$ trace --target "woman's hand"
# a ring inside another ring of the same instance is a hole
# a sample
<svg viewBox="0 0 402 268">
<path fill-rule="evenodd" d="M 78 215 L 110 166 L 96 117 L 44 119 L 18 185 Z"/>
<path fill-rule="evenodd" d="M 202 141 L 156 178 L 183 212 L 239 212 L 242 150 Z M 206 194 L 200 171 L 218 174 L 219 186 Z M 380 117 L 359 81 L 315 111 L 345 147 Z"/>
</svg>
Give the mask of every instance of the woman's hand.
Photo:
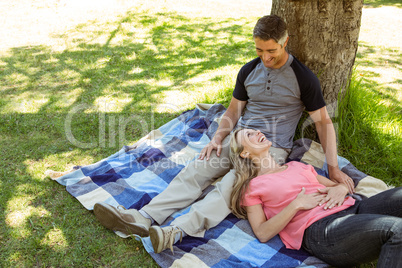
<svg viewBox="0 0 402 268">
<path fill-rule="evenodd" d="M 305 188 L 303 187 L 301 191 L 297 196 L 296 199 L 292 201 L 296 206 L 298 210 L 307 210 L 312 209 L 319 205 L 325 197 L 326 196 L 318 192 L 309 194 L 305 194 Z"/>
<path fill-rule="evenodd" d="M 261 204 L 246 207 L 247 213 L 247 217 L 249 221 L 254 233 L 260 242 L 264 243 L 276 235 L 286 227 L 287 225 L 300 210 L 308 210 L 318 206 L 321 200 L 326 196 L 317 192 L 309 194 L 305 194 L 305 188 L 303 187 L 301 191 L 293 201 L 277 214 L 271 218 L 267 219 Z"/>
<path fill-rule="evenodd" d="M 336 185 L 331 187 L 327 187 L 322 189 L 318 189 L 318 192 L 322 194 L 326 194 L 326 197 L 321 201 L 319 205 L 325 204 L 324 209 L 331 209 L 336 206 L 341 206 L 343 203 L 345 199 L 346 194 L 349 192 L 348 186 L 344 184 L 338 184 Z"/>
</svg>

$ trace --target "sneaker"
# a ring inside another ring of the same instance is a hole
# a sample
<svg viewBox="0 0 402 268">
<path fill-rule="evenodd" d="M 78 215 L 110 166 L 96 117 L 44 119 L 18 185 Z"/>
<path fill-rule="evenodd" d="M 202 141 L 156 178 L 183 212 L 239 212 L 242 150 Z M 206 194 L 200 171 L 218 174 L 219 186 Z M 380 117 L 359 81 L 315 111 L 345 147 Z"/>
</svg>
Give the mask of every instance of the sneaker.
<svg viewBox="0 0 402 268">
<path fill-rule="evenodd" d="M 162 227 L 157 226 L 153 226 L 149 229 L 149 233 L 150 237 L 154 250 L 155 253 L 159 253 L 163 251 L 169 247 L 173 254 L 173 245 L 175 241 L 175 238 L 178 233 L 180 233 L 180 243 L 182 239 L 182 232 L 178 227 L 174 226 L 169 226 L 161 228 Z"/>
<path fill-rule="evenodd" d="M 131 209 L 127 210 L 122 206 L 114 207 L 106 203 L 102 202 L 94 204 L 94 213 L 97 218 L 103 226 L 114 231 L 118 231 L 123 233 L 127 235 L 135 234 L 140 236 L 145 237 L 149 235 L 149 229 L 151 225 L 151 220 L 146 218 L 142 215 L 135 209 Z"/>
</svg>

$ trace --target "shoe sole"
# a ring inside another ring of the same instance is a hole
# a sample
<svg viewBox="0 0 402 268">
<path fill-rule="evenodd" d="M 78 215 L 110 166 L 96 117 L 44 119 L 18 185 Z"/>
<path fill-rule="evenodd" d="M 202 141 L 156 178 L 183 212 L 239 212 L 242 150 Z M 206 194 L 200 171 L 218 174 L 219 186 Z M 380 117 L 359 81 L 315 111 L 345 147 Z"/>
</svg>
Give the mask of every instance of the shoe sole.
<svg viewBox="0 0 402 268">
<path fill-rule="evenodd" d="M 163 251 L 162 244 L 161 242 L 160 244 L 161 239 L 159 238 L 162 237 L 163 239 L 163 234 L 162 229 L 154 226 L 151 226 L 149 230 L 149 234 L 152 245 L 155 253 L 159 253 Z"/>
<path fill-rule="evenodd" d="M 128 222 L 121 218 L 120 214 L 116 208 L 108 204 L 104 203 L 96 203 L 94 206 L 94 213 L 96 217 L 103 226 L 114 231 L 119 231 L 127 235 L 134 234 L 144 237 L 149 236 L 149 230 L 144 226 L 133 223 Z"/>
</svg>

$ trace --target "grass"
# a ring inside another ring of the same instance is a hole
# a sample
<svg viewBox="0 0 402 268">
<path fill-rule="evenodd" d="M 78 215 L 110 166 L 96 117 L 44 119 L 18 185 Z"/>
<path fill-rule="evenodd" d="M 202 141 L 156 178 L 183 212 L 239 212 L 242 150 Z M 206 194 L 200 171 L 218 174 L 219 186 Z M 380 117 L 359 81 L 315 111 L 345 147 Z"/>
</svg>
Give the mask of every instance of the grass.
<svg viewBox="0 0 402 268">
<path fill-rule="evenodd" d="M 349 90 L 340 103 L 338 126 L 340 130 L 338 134 L 340 146 L 340 154 L 351 161 L 357 168 L 372 176 L 381 179 L 390 185 L 397 186 L 402 186 L 402 178 L 400 173 L 402 169 L 402 165 L 400 154 L 402 147 L 402 110 L 399 101 L 389 103 L 386 96 L 377 92 L 373 89 L 375 85 L 360 77 L 355 77 L 352 81 Z"/>
<path fill-rule="evenodd" d="M 371 7 L 375 8 L 383 6 L 394 6 L 400 8 L 402 7 L 400 0 L 364 0 L 364 2 L 365 6 L 370 7 Z"/>
<path fill-rule="evenodd" d="M 108 19 L 92 18 L 60 32 L 53 33 L 52 38 L 23 45 L 11 45 L 0 52 L 0 136 L 2 160 L 0 164 L 0 267 L 158 267 L 137 240 L 120 238 L 100 225 L 92 213 L 86 210 L 66 192 L 64 187 L 44 177 L 46 169 L 64 170 L 74 165 L 91 164 L 117 151 L 124 145 L 133 143 L 151 130 L 159 127 L 199 102 L 228 104 L 238 69 L 246 62 L 255 57 L 251 35 L 251 30 L 257 17 L 197 16 L 140 6 L 131 8 L 122 15 Z M 400 48 L 384 48 L 360 42 L 357 60 L 356 75 L 349 94 L 343 100 L 342 107 L 335 121 L 339 128 L 339 151 L 361 170 L 394 185 L 401 185 L 401 164 L 398 155 L 401 150 L 401 95 L 400 80 L 391 78 L 384 82 L 384 76 L 392 71 L 399 77 L 401 58 Z"/>
<path fill-rule="evenodd" d="M 340 154 L 348 159 L 359 169 L 373 176 L 381 179 L 390 185 L 397 186 L 402 186 L 402 177 L 400 173 L 402 169 L 402 163 L 400 155 L 402 148 L 402 98 L 401 81 L 393 77 L 389 78 L 381 76 L 381 72 L 401 72 L 402 70 L 394 70 L 390 67 L 401 65 L 402 59 L 401 50 L 394 48 L 387 48 L 371 46 L 360 42 L 353 78 L 348 91 L 340 101 L 338 118 L 337 122 L 339 130 L 338 135 L 340 146 Z"/>
<path fill-rule="evenodd" d="M 199 102 L 228 104 L 236 73 L 242 64 L 254 56 L 251 46 L 251 28 L 255 18 L 242 19 L 190 18 L 173 13 L 148 13 L 135 9 L 116 20 L 104 22 L 93 21 L 81 24 L 69 31 L 58 36 L 67 47 L 62 50 L 44 45 L 14 47 L 2 54 L 0 61 L 0 122 L 1 152 L 3 159 L 0 164 L 1 183 L 0 214 L 2 224 L 0 231 L 1 248 L 0 261 L 2 267 L 55 266 L 59 267 L 110 266 L 151 267 L 156 265 L 139 242 L 131 239 L 123 240 L 103 228 L 97 221 L 91 212 L 86 210 L 65 191 L 64 187 L 44 178 L 45 169 L 63 170 L 73 165 L 86 165 L 99 160 L 113 153 L 126 144 L 132 143 L 151 131 L 172 119 L 185 110 L 193 108 Z"/>
</svg>

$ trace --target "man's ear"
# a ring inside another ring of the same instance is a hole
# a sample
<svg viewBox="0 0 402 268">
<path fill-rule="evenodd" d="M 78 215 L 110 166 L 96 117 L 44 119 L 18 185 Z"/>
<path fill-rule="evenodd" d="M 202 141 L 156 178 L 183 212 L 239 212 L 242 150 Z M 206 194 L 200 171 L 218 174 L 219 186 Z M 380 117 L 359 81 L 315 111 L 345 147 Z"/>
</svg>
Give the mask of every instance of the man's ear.
<svg viewBox="0 0 402 268">
<path fill-rule="evenodd" d="M 289 36 L 288 36 L 283 46 L 283 48 L 286 48 L 287 45 L 289 40 Z"/>
</svg>

